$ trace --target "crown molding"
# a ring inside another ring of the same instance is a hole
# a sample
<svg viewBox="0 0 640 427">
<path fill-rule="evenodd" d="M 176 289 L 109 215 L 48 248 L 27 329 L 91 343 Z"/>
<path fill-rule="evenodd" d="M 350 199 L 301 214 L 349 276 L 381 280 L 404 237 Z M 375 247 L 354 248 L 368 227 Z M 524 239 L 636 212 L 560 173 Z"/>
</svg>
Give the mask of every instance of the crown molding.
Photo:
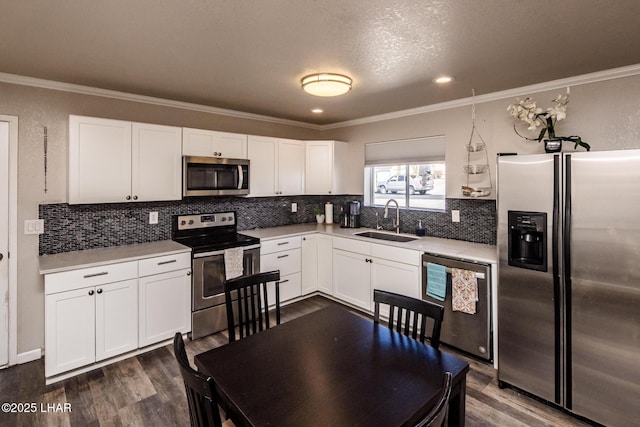
<svg viewBox="0 0 640 427">
<path fill-rule="evenodd" d="M 640 64 L 636 64 L 572 77 L 545 82 L 471 97 L 404 110 L 373 116 L 336 123 L 323 125 L 321 130 L 328 130 L 366 124 L 395 119 L 426 113 L 433 112 L 487 102 L 511 98 L 544 91 L 560 89 L 569 86 L 576 86 L 632 76 L 640 74 Z"/>
<path fill-rule="evenodd" d="M 0 72 L 0 82 L 48 89 L 116 99 L 176 108 L 214 114 L 231 117 L 254 120 L 312 129 L 317 130 L 321 130 L 322 126 L 303 122 L 244 112 L 173 100 L 123 92 L 55 81 L 12 74 Z"/>
<path fill-rule="evenodd" d="M 466 106 L 521 96 L 528 94 L 550 90 L 599 82 L 614 79 L 634 76 L 640 74 L 640 64 L 627 66 L 546 82 L 471 97 L 373 116 L 329 124 L 321 125 L 226 109 L 185 102 L 92 87 L 23 76 L 0 72 L 0 82 L 22 85 L 130 101 L 183 109 L 226 116 L 286 125 L 322 131 L 366 124 L 395 119 L 421 114 Z"/>
</svg>

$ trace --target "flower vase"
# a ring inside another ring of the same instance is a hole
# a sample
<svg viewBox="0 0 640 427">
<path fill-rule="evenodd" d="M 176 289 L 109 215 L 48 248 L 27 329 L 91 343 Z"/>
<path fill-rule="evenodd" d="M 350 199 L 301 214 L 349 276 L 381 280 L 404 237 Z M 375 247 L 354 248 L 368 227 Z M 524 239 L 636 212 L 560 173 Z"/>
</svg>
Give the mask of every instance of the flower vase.
<svg viewBox="0 0 640 427">
<path fill-rule="evenodd" d="M 325 215 L 323 214 L 316 214 L 316 219 L 318 224 L 322 224 L 323 223 L 325 219 Z"/>
<path fill-rule="evenodd" d="M 562 149 L 562 139 L 558 138 L 552 138 L 550 139 L 546 139 L 544 140 L 544 144 L 545 152 L 548 153 L 553 153 L 560 152 Z"/>
</svg>

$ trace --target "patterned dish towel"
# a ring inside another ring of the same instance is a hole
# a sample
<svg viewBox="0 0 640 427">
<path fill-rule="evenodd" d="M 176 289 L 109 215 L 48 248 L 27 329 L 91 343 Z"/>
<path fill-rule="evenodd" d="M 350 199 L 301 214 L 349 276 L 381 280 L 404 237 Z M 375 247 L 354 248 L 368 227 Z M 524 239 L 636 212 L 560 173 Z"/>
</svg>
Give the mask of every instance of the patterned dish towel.
<svg viewBox="0 0 640 427">
<path fill-rule="evenodd" d="M 476 304 L 478 300 L 478 288 L 476 274 L 477 272 L 463 269 L 451 268 L 452 280 L 452 311 L 460 311 L 469 314 L 476 314 Z"/>
</svg>

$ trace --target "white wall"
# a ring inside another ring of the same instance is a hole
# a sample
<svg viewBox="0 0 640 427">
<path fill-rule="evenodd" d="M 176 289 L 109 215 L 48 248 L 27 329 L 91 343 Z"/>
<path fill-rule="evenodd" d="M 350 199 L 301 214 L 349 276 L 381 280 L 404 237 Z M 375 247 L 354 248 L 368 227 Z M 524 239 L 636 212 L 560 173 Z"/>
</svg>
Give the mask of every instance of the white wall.
<svg viewBox="0 0 640 427">
<path fill-rule="evenodd" d="M 584 84 L 572 85 L 567 119 L 559 122 L 556 127 L 556 134 L 564 136 L 578 135 L 591 145 L 593 151 L 640 148 L 640 75 L 635 75 Z M 466 184 L 466 177 L 461 166 L 467 163 L 467 152 L 465 148 L 471 132 L 471 104 L 461 107 L 449 108 L 441 110 L 323 131 L 323 138 L 348 141 L 350 145 L 350 157 L 354 165 L 351 178 L 362 191 L 363 185 L 364 143 L 438 135 L 446 135 L 446 194 L 448 198 L 462 198 L 461 186 Z M 510 91 L 506 98 L 476 103 L 476 127 L 487 144 L 493 189 L 490 198 L 495 198 L 495 180 L 496 152 L 515 152 L 521 154 L 544 153 L 543 144 L 524 140 L 515 134 L 513 128 L 515 121 L 507 112 L 507 105 L 516 102 L 516 97 L 532 96 L 542 108 L 552 106 L 552 100 L 559 94 L 564 94 L 566 89 L 557 83 L 549 83 L 548 87 L 558 87 L 552 90 L 538 91 Z M 573 151 L 573 145 L 565 142 L 565 151 Z M 583 77 L 574 81 L 585 81 Z"/>
</svg>

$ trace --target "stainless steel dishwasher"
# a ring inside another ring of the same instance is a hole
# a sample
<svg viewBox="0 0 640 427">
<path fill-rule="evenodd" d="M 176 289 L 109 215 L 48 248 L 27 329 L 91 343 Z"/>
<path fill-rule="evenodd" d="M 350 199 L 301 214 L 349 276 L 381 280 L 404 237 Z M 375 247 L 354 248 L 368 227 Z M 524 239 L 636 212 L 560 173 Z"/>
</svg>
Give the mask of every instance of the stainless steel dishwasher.
<svg viewBox="0 0 640 427">
<path fill-rule="evenodd" d="M 491 302 L 491 266 L 487 264 L 463 259 L 453 258 L 431 253 L 425 253 L 422 257 L 422 299 L 445 306 L 445 312 L 441 332 L 441 342 L 470 354 L 488 361 L 493 361 Z M 475 271 L 478 290 L 478 297 L 475 314 L 469 314 L 459 311 L 452 311 L 452 287 L 451 272 L 452 268 Z M 427 295 L 427 287 L 428 283 L 427 266 L 428 262 L 445 267 L 446 275 L 446 294 L 444 302 Z"/>
</svg>

